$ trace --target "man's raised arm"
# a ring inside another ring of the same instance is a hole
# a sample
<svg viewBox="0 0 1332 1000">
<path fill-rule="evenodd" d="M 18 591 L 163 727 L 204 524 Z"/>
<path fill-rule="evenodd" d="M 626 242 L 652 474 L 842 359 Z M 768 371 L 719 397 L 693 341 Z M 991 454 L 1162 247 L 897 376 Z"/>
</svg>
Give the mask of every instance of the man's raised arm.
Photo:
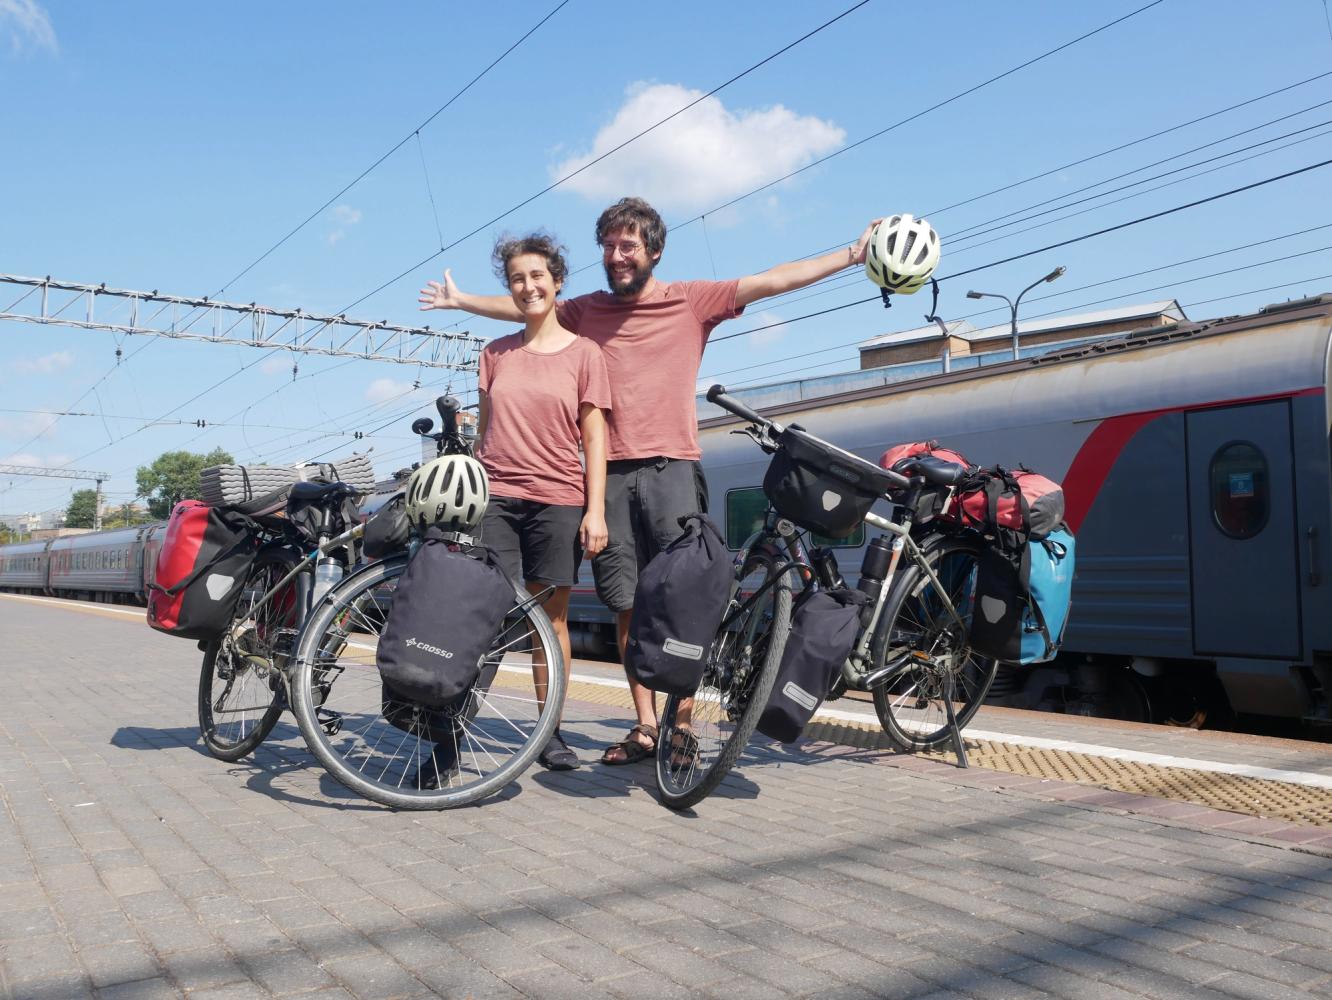
<svg viewBox="0 0 1332 1000">
<path fill-rule="evenodd" d="M 454 283 L 449 269 L 444 269 L 444 283 L 431 281 L 422 289 L 418 300 L 421 304 L 421 311 L 436 309 L 459 309 L 486 318 L 519 322 L 524 317 L 509 295 L 483 296 L 461 292 Z"/>
<path fill-rule="evenodd" d="M 873 219 L 856 242 L 848 247 L 814 258 L 782 264 L 760 273 L 740 278 L 736 296 L 736 306 L 743 307 L 755 301 L 804 287 L 846 268 L 864 263 L 867 245 L 875 227 L 882 219 Z"/>
</svg>

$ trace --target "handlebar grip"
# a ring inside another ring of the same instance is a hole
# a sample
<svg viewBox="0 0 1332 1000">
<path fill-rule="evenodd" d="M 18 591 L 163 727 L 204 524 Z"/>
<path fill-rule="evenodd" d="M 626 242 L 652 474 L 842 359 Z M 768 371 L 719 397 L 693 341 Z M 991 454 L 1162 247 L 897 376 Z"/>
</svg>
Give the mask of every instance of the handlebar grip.
<svg viewBox="0 0 1332 1000">
<path fill-rule="evenodd" d="M 708 390 L 706 397 L 709 401 L 720 407 L 749 422 L 760 425 L 768 425 L 772 422 L 740 402 L 727 395 L 725 387 L 719 384 L 715 384 Z"/>
</svg>

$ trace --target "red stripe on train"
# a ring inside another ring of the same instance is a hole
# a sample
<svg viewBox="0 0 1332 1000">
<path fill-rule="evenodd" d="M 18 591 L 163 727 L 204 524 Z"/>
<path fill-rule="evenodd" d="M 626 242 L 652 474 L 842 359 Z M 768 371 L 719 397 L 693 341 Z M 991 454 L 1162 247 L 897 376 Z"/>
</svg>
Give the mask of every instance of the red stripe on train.
<svg viewBox="0 0 1332 1000">
<path fill-rule="evenodd" d="M 1154 419 L 1168 414 L 1324 394 L 1322 386 L 1295 392 L 1272 394 L 1126 414 L 1104 419 L 1088 437 L 1079 450 L 1063 479 L 1066 507 L 1066 520 L 1071 530 L 1076 534 L 1120 454 L 1137 432 Z"/>
</svg>

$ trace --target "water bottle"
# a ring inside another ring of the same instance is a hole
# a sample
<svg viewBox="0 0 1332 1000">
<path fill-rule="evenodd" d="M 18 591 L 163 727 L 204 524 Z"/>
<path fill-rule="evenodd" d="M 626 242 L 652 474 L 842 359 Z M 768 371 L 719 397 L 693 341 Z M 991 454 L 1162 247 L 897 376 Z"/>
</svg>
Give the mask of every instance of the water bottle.
<svg viewBox="0 0 1332 1000">
<path fill-rule="evenodd" d="M 314 583 L 312 599 L 312 604 L 317 604 L 330 589 L 340 581 L 343 575 L 342 565 L 335 559 L 325 556 L 317 561 L 314 572 Z"/>
</svg>

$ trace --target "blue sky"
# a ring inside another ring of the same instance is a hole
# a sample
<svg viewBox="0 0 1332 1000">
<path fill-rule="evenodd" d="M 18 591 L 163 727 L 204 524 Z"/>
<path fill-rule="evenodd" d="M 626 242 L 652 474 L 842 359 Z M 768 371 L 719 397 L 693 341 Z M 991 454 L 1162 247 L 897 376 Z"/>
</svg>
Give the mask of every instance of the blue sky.
<svg viewBox="0 0 1332 1000">
<path fill-rule="evenodd" d="M 647 196 L 672 224 L 707 216 L 671 232 L 660 277 L 733 277 L 854 239 L 869 218 L 903 210 L 929 216 L 945 243 L 941 277 L 1332 157 L 1332 90 L 1332 76 L 958 208 L 945 207 L 1332 69 L 1332 37 L 1321 0 L 1171 0 L 720 212 L 716 207 L 1142 6 L 1144 2 L 897 5 L 874 0 L 498 224 L 485 225 L 577 165 L 787 45 L 854 3 L 677 3 L 668 7 L 571 0 L 482 80 L 219 299 L 336 312 L 477 226 L 483 231 L 349 311 L 358 318 L 461 328 L 488 339 L 511 331 L 501 323 L 416 310 L 416 290 L 448 265 L 465 290 L 500 292 L 487 258 L 495 235 L 546 227 L 566 241 L 574 269 L 599 263 L 591 232 L 598 211 L 623 193 Z M 0 272 L 201 296 L 214 292 L 426 119 L 559 2 L 503 4 L 96 4 L 0 0 Z M 133 495 L 133 471 L 166 450 L 226 448 L 245 461 L 285 462 L 372 445 L 381 475 L 411 460 L 410 409 L 429 405 L 446 372 L 300 356 L 283 353 L 131 337 L 117 368 L 111 334 L 0 322 L 0 461 L 105 470 L 113 501 Z M 1332 228 L 1079 292 L 1082 286 L 1332 222 L 1327 168 L 1104 237 L 944 283 L 939 312 L 950 319 L 974 314 L 967 287 L 1012 294 L 1059 263 L 1069 268 L 1048 302 L 1024 302 L 1024 317 L 1113 297 L 1107 305 L 1177 297 L 1195 318 L 1249 311 L 1268 302 L 1332 289 Z M 871 303 L 716 344 L 706 353 L 700 381 L 752 382 L 802 369 L 821 374 L 856 367 L 855 341 L 918 325 L 928 303 L 919 295 L 885 310 Z M 985 236 L 964 236 L 969 228 L 1212 142 L 1217 144 L 1073 197 L 1079 198 L 1261 142 L 1257 148 L 1103 198 Z M 718 336 L 865 298 L 874 288 L 852 277 L 751 309 Z M 63 507 L 77 482 L 0 478 L 0 514 Z M 601 287 L 598 265 L 570 278 L 571 295 Z M 351 439 L 402 414 L 395 424 L 361 443 Z M 99 414 L 53 419 L 36 411 L 66 410 Z M 245 364 L 242 374 L 172 412 Z M 466 391 L 475 381 L 455 375 L 451 388 Z M 144 425 L 164 414 L 185 424 Z"/>
</svg>

